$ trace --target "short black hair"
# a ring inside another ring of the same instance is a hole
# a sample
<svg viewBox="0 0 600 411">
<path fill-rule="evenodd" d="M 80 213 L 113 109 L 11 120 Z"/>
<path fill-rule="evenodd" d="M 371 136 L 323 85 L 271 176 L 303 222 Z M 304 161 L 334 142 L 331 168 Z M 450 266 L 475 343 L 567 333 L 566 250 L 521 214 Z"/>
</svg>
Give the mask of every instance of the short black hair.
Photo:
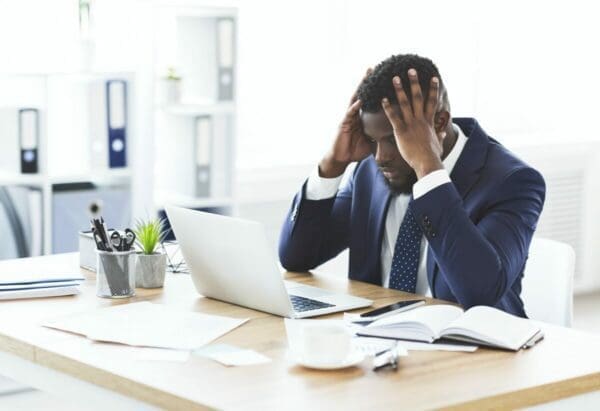
<svg viewBox="0 0 600 411">
<path fill-rule="evenodd" d="M 362 101 L 362 111 L 373 113 L 382 110 L 381 101 L 385 96 L 392 104 L 397 103 L 397 100 L 391 79 L 398 74 L 404 87 L 409 84 L 407 71 L 413 67 L 417 72 L 423 95 L 426 97 L 429 91 L 431 78 L 435 76 L 440 80 L 440 90 L 439 97 L 441 105 L 439 108 L 450 111 L 450 107 L 447 92 L 437 67 L 430 59 L 413 54 L 400 54 L 392 56 L 378 64 L 373 70 L 372 73 L 365 78 L 359 87 L 358 92 L 358 98 Z M 407 96 L 412 105 L 412 97 L 409 91 Z"/>
</svg>

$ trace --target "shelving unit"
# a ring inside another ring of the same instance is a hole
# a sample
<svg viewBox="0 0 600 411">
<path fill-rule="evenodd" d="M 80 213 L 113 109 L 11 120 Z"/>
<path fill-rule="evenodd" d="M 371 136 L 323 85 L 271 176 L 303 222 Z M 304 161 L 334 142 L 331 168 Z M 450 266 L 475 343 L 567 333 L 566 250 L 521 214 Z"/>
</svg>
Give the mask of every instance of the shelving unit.
<svg viewBox="0 0 600 411">
<path fill-rule="evenodd" d="M 170 67 L 180 76 L 178 83 L 180 99 L 167 101 L 165 96 L 155 95 L 154 114 L 155 158 L 156 165 L 154 195 L 155 209 L 159 212 L 168 204 L 226 214 L 231 214 L 235 208 L 234 177 L 236 118 L 235 88 L 236 84 L 236 31 L 237 11 L 235 7 L 215 7 L 207 5 L 174 6 L 165 4 L 157 7 L 155 14 L 156 39 L 154 61 L 156 88 L 159 92 L 165 85 L 164 75 Z M 228 33 L 223 35 L 223 25 Z"/>
<path fill-rule="evenodd" d="M 56 187 L 76 183 L 91 183 L 104 186 L 128 186 L 131 210 L 122 210 L 131 217 L 148 217 L 163 210 L 166 204 L 230 214 L 236 207 L 235 185 L 236 99 L 236 44 L 237 4 L 231 1 L 185 0 L 175 2 L 158 0 L 140 5 L 138 12 L 141 20 L 140 51 L 135 65 L 122 65 L 134 71 L 115 71 L 105 72 L 81 71 L 0 73 L 0 107 L 34 107 L 40 109 L 39 174 L 23 174 L 0 163 L 0 185 L 32 188 L 40 191 L 42 199 L 43 254 L 54 252 L 53 201 Z M 128 166 L 122 169 L 92 168 L 89 156 L 90 137 L 82 127 L 86 121 L 81 89 L 94 82 L 111 78 L 128 80 L 127 116 Z M 174 66 L 181 77 L 181 99 L 164 100 L 157 94 L 169 66 Z M 211 142 L 204 147 L 197 138 L 200 119 L 210 118 Z M 204 188 L 199 190 L 199 171 L 209 176 Z M 224 55 L 221 48 L 223 44 L 231 45 Z M 197 160 L 201 157 L 205 163 L 201 171 Z M 92 70 L 103 64 L 83 65 Z M 223 43 L 224 33 L 230 37 Z"/>
<path fill-rule="evenodd" d="M 53 242 L 54 227 L 53 198 L 56 186 L 77 183 L 90 183 L 106 186 L 126 186 L 132 194 L 132 178 L 133 174 L 131 148 L 135 134 L 134 127 L 127 126 L 128 156 L 127 167 L 119 168 L 108 168 L 108 159 L 106 167 L 93 167 L 91 160 L 92 153 L 90 130 L 83 126 L 85 117 L 94 115 L 85 111 L 87 107 L 85 103 L 86 94 L 81 92 L 93 82 L 103 82 L 109 79 L 119 79 L 126 80 L 128 85 L 128 101 L 126 109 L 129 115 L 132 111 L 135 73 L 127 72 L 104 72 L 100 73 L 82 72 L 32 72 L 28 73 L 4 73 L 0 75 L 0 85 L 6 92 L 0 100 L 0 107 L 32 107 L 39 110 L 39 144 L 38 153 L 39 171 L 34 174 L 25 174 L 0 164 L 0 186 L 25 187 L 41 191 L 43 254 L 49 254 L 54 251 Z"/>
</svg>

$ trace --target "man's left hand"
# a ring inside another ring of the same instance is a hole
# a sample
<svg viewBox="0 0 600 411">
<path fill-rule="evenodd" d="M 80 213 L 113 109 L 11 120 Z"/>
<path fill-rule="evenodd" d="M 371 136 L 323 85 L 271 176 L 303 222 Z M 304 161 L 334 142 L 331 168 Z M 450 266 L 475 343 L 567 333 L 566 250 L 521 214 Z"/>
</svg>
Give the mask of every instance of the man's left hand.
<svg viewBox="0 0 600 411">
<path fill-rule="evenodd" d="M 399 109 L 391 105 L 388 99 L 384 98 L 381 104 L 393 128 L 397 146 L 401 155 L 414 170 L 419 179 L 436 170 L 443 169 L 442 161 L 444 132 L 436 133 L 434 119 L 438 104 L 439 80 L 436 76 L 431 79 L 429 93 L 426 103 L 423 97 L 416 70 L 411 68 L 408 72 L 412 97 L 412 108 L 398 75 L 393 78 L 393 84 L 399 105 Z"/>
</svg>

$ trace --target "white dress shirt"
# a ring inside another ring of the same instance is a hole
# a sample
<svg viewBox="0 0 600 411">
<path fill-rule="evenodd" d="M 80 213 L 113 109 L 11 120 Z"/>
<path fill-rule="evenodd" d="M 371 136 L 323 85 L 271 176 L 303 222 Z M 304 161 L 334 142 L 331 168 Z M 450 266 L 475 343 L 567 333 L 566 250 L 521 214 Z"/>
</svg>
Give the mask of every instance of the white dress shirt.
<svg viewBox="0 0 600 411">
<path fill-rule="evenodd" d="M 401 223 L 407 210 L 410 199 L 410 194 L 392 195 L 387 212 L 380 259 L 382 274 L 382 286 L 389 288 L 389 278 L 395 245 Z M 418 180 L 413 186 L 413 198 L 416 199 L 441 185 L 451 181 L 449 175 L 452 171 L 467 141 L 466 137 L 459 127 L 453 126 L 457 134 L 457 141 L 451 151 L 443 161 L 444 169 L 435 171 Z M 319 176 L 318 165 L 308 179 L 306 187 L 306 199 L 311 200 L 320 200 L 330 198 L 335 196 L 342 180 L 342 176 L 334 178 L 324 178 Z M 426 265 L 428 243 L 424 235 L 421 242 L 420 258 L 417 277 L 416 294 L 431 296 L 431 291 L 428 283 Z"/>
</svg>

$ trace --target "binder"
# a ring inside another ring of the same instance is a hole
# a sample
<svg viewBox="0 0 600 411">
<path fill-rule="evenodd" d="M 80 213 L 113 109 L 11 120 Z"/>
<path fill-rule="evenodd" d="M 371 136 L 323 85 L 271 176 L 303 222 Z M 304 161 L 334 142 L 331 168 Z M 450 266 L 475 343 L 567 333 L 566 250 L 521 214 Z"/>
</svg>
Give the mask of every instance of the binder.
<svg viewBox="0 0 600 411">
<path fill-rule="evenodd" d="M 233 100 L 234 78 L 234 52 L 235 30 L 233 18 L 219 18 L 217 21 L 217 54 L 218 76 L 218 100 Z"/>
<path fill-rule="evenodd" d="M 106 108 L 108 131 L 108 148 L 109 156 L 108 160 L 110 168 L 127 167 L 127 144 L 126 146 L 127 122 L 126 110 L 127 104 L 127 83 L 123 80 L 108 80 L 106 83 L 106 100 L 107 104 Z"/>
<path fill-rule="evenodd" d="M 194 131 L 195 131 L 194 140 L 195 166 L 195 191 L 196 197 L 210 197 L 211 164 L 213 137 L 213 126 L 211 116 L 196 116 Z"/>
<path fill-rule="evenodd" d="M 24 108 L 19 110 L 19 137 L 20 153 L 21 173 L 34 174 L 39 172 L 39 154 L 38 150 L 39 144 L 39 113 L 37 109 L 33 108 Z"/>
</svg>

